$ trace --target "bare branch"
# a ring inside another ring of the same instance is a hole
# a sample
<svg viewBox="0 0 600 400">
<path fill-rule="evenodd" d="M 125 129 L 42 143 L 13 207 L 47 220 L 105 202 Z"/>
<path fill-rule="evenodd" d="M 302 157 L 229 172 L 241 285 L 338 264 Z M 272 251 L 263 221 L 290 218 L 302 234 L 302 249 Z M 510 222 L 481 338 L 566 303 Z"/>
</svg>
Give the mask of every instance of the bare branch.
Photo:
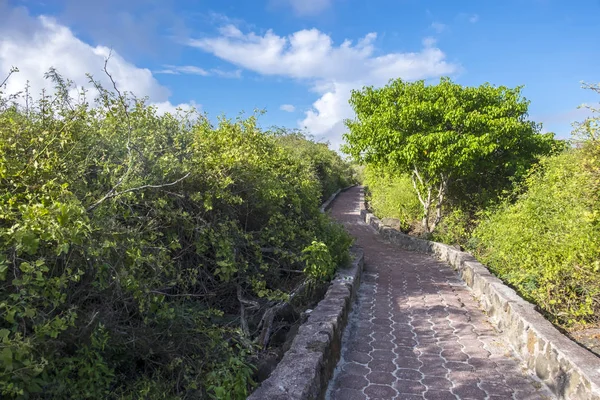
<svg viewBox="0 0 600 400">
<path fill-rule="evenodd" d="M 111 198 L 117 197 L 127 193 L 146 189 L 151 188 L 162 188 L 175 185 L 190 176 L 190 171 L 187 174 L 180 178 L 172 182 L 158 185 L 144 185 L 133 188 L 128 189 L 118 192 L 115 190 L 118 185 L 120 185 L 125 175 L 122 176 L 120 180 L 111 191 L 95 203 L 86 209 L 88 212 L 93 210 L 103 202 Z"/>
<path fill-rule="evenodd" d="M 18 68 L 12 66 L 7 76 L 2 82 L 0 85 L 0 88 L 6 84 L 6 83 L 13 73 L 19 72 Z"/>
<path fill-rule="evenodd" d="M 177 294 L 170 294 L 162 291 L 156 290 L 150 290 L 149 293 L 152 293 L 161 295 L 169 297 L 192 297 L 201 298 L 212 297 L 216 296 L 216 293 L 196 294 L 189 293 Z"/>
</svg>

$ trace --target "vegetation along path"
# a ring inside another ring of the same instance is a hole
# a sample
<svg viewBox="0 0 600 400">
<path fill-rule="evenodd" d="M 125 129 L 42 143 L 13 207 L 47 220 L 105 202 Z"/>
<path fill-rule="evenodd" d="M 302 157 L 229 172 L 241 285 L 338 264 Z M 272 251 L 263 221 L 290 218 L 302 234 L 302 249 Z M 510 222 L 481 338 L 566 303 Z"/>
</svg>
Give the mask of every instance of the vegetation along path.
<svg viewBox="0 0 600 400">
<path fill-rule="evenodd" d="M 358 299 L 346 330 L 341 359 L 328 389 L 327 398 L 332 400 L 383 399 L 407 400 L 412 399 L 553 399 L 549 391 L 524 372 L 520 363 L 490 324 L 466 285 L 461 281 L 450 267 L 428 255 L 405 251 L 385 242 L 373 229 L 360 219 L 360 205 L 363 188 L 355 187 L 339 195 L 331 210 L 333 217 L 345 225 L 365 254 L 365 269 Z"/>
</svg>

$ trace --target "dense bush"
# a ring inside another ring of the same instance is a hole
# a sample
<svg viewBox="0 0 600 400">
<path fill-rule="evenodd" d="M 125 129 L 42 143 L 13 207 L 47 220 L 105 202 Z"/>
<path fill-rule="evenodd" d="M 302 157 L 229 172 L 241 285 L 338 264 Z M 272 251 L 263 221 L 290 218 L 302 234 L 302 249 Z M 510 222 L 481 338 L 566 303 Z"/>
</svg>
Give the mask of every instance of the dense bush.
<svg viewBox="0 0 600 400">
<path fill-rule="evenodd" d="M 276 133 L 280 143 L 299 158 L 305 160 L 310 163 L 311 167 L 315 172 L 321 185 L 321 200 L 324 201 L 332 195 L 337 189 L 346 187 L 356 182 L 353 171 L 350 165 L 346 162 L 336 153 L 330 150 L 327 144 L 309 140 L 300 132 L 279 129 Z"/>
<path fill-rule="evenodd" d="M 318 211 L 324 188 L 330 191 L 338 170 L 329 171 L 325 182 L 310 154 L 300 155 L 280 143 L 282 139 L 258 129 L 255 118 L 221 119 L 216 127 L 200 114 L 158 115 L 155 109 L 128 94 L 111 93 L 97 85 L 97 97 L 90 103 L 83 92 L 73 100 L 73 88 L 52 70 L 47 76 L 56 83 L 56 92 L 35 102 L 30 98 L 0 96 L 0 398 L 123 399 L 244 398 L 252 384 L 253 369 L 250 362 L 258 347 L 255 339 L 261 334 L 261 347 L 272 332 L 265 330 L 264 312 L 286 301 L 300 282 L 330 278 L 334 266 L 348 258 L 349 236 Z M 307 148 L 316 146 L 303 138 L 293 138 Z M 326 158 L 329 150 L 322 148 L 316 155 Z"/>
<path fill-rule="evenodd" d="M 405 174 L 395 174 L 387 172 L 382 168 L 378 168 L 373 166 L 366 166 L 363 173 L 364 179 L 363 183 L 367 186 L 369 191 L 367 199 L 371 208 L 375 214 L 384 217 L 395 218 L 400 221 L 400 228 L 405 232 L 409 231 L 419 219 L 421 215 L 421 205 L 415 192 L 409 175 Z"/>
<path fill-rule="evenodd" d="M 522 296 L 538 304 L 554 322 L 569 328 L 578 323 L 600 322 L 600 147 L 597 142 L 590 142 L 582 149 L 572 150 L 558 156 L 547 158 L 532 172 L 525 185 L 525 190 L 514 204 L 506 203 L 483 219 L 474 233 L 473 243 L 477 255 L 499 277 L 515 287 Z"/>
</svg>

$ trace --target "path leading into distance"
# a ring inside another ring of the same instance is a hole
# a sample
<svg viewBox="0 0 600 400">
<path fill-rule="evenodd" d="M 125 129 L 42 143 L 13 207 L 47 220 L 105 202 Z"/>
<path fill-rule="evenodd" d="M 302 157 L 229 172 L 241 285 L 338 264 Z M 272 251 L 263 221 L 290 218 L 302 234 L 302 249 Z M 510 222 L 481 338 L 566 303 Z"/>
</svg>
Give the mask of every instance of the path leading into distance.
<svg viewBox="0 0 600 400">
<path fill-rule="evenodd" d="M 354 187 L 338 196 L 331 209 L 332 216 L 344 225 L 364 250 L 365 264 L 361 286 L 345 333 L 341 359 L 328 388 L 327 399 L 335 400 L 384 399 L 408 400 L 417 399 L 443 400 L 450 399 L 524 400 L 554 399 L 549 391 L 527 374 L 497 331 L 492 326 L 467 287 L 450 267 L 428 255 L 406 251 L 385 242 L 374 229 L 362 221 L 360 215 L 361 187 Z"/>
</svg>

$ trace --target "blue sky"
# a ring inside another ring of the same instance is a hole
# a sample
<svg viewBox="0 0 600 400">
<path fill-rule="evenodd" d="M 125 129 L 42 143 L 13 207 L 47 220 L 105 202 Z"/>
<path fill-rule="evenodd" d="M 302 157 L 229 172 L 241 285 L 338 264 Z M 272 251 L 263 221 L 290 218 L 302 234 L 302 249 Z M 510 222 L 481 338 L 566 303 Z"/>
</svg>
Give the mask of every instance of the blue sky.
<svg viewBox="0 0 600 400">
<path fill-rule="evenodd" d="M 524 85 L 524 95 L 531 101 L 530 117 L 561 137 L 569 137 L 571 121 L 584 119 L 585 113 L 576 107 L 583 102 L 597 103 L 599 99 L 580 88 L 580 81 L 599 82 L 600 74 L 596 66 L 600 65 L 600 0 L 507 0 L 503 1 L 335 0 L 178 1 L 174 0 L 0 0 L 0 76 L 4 77 L 11 66 L 17 66 L 22 71 L 10 80 L 8 90 L 17 91 L 28 80 L 37 91 L 48 84 L 41 77 L 51 65 L 80 85 L 88 85 L 84 75 L 87 71 L 102 80 L 103 60 L 112 48 L 112 56 L 109 66 L 120 87 L 148 97 L 160 110 L 169 111 L 176 107 L 194 105 L 214 117 L 224 113 L 232 118 L 242 111 L 250 113 L 255 109 L 267 109 L 260 124 L 305 128 L 319 138 L 339 144 L 344 129 L 342 120 L 353 115 L 347 102 L 349 91 L 367 85 L 383 85 L 391 78 L 436 80 L 445 74 L 464 85 L 494 84 L 511 86 Z"/>
</svg>

